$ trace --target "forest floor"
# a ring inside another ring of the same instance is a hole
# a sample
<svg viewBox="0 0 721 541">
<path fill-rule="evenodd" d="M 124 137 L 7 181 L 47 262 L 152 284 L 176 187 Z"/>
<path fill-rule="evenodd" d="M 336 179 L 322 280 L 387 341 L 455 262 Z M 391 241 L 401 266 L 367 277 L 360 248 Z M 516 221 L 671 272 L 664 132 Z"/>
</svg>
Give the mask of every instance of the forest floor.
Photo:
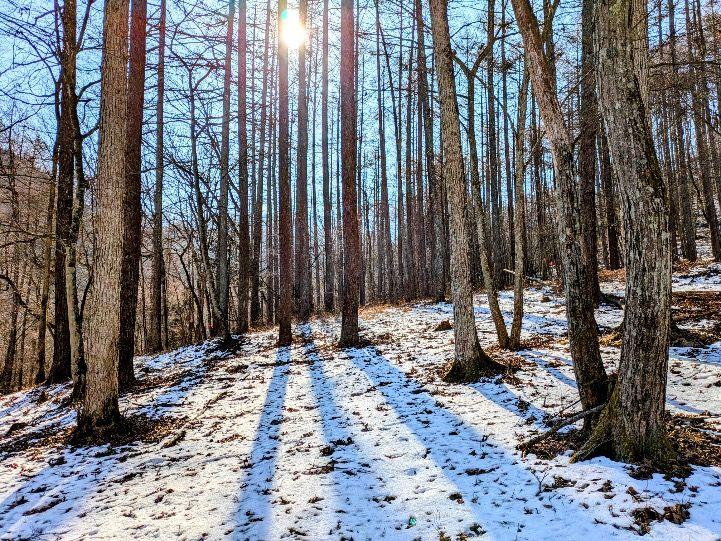
<svg viewBox="0 0 721 541">
<path fill-rule="evenodd" d="M 603 458 L 571 464 L 572 431 L 522 455 L 516 445 L 542 431 L 561 414 L 579 411 L 567 344 L 564 302 L 551 286 L 527 290 L 523 337 L 526 349 L 514 355 L 498 351 L 484 295 L 477 296 L 477 322 L 482 342 L 497 358 L 517 371 L 472 385 L 442 384 L 438 373 L 453 354 L 453 332 L 439 324 L 453 319 L 451 304 L 423 304 L 365 309 L 360 317 L 369 348 L 338 351 L 339 321 L 323 318 L 295 328 L 297 339 L 292 348 L 276 348 L 274 330 L 250 334 L 233 354 L 219 351 L 213 341 L 137 361 L 139 387 L 121 398 L 121 411 L 132 420 L 134 437 L 121 438 L 111 446 L 73 447 L 67 441 L 76 415 L 67 402 L 68 385 L 40 388 L 0 398 L 0 539 L 233 539 L 458 540 L 476 537 L 497 540 L 601 540 L 614 539 L 721 540 L 721 309 L 721 265 L 704 264 L 678 269 L 674 276 L 676 319 L 681 327 L 707 334 L 709 347 L 673 347 L 671 353 L 668 390 L 669 428 L 696 465 L 684 473 L 655 474 Z M 596 313 L 603 335 L 603 359 L 613 371 L 620 353 L 611 331 L 621 323 L 622 311 L 605 305 Z M 623 296 L 623 274 L 609 273 L 602 286 L 607 293 Z M 510 320 L 513 294 L 502 292 L 502 307 Z"/>
</svg>

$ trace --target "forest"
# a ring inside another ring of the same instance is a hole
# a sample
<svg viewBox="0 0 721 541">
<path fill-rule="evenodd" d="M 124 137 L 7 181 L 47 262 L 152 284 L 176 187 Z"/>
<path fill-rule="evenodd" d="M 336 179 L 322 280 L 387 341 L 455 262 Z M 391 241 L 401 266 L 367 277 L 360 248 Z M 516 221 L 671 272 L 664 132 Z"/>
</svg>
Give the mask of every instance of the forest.
<svg viewBox="0 0 721 541">
<path fill-rule="evenodd" d="M 0 463 L 0 540 L 433 540 L 721 540 L 721 1 L 705 0 L 0 0 L 0 315 Z"/>
</svg>

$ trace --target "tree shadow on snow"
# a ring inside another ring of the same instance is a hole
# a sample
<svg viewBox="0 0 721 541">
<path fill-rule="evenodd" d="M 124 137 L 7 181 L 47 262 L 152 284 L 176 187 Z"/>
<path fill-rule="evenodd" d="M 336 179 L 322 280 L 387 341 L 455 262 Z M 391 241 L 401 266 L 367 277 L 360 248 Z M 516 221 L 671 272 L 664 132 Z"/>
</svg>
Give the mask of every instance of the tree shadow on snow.
<svg viewBox="0 0 721 541">
<path fill-rule="evenodd" d="M 305 357 L 309 362 L 309 375 L 313 394 L 319 413 L 321 434 L 327 445 L 321 450 L 321 454 L 328 455 L 328 461 L 324 468 L 324 473 L 330 473 L 335 500 L 338 507 L 335 512 L 339 514 L 337 530 L 328 533 L 343 539 L 341 528 L 346 527 L 346 534 L 352 536 L 354 525 L 363 531 L 377 533 L 392 528 L 390 524 L 384 525 L 378 524 L 377 517 L 382 515 L 395 517 L 397 526 L 408 516 L 405 511 L 398 508 L 400 504 L 393 497 L 380 476 L 374 473 L 371 459 L 360 454 L 359 444 L 352 438 L 352 428 L 354 421 L 339 405 L 335 398 L 338 392 L 336 383 L 324 366 L 325 362 L 319 353 L 315 342 L 308 336 L 303 348 Z M 372 500 L 362 498 L 364 493 L 376 495 Z M 323 512 L 329 512 L 326 506 Z"/>
<path fill-rule="evenodd" d="M 246 540 L 259 541 L 267 537 L 272 521 L 272 485 L 279 456 L 280 438 L 284 406 L 288 385 L 291 355 L 291 349 L 287 347 L 277 349 L 275 364 L 260 417 L 253 446 L 246 465 L 247 473 L 241 485 L 242 493 L 237 509 L 238 527 L 232 537 L 235 541 Z"/>
<path fill-rule="evenodd" d="M 449 507 L 462 502 L 470 506 L 474 516 L 485 530 L 495 539 L 543 539 L 565 538 L 569 524 L 574 524 L 580 537 L 598 538 L 602 533 L 613 538 L 617 531 L 610 526 L 598 524 L 572 500 L 561 497 L 561 501 L 538 495 L 542 482 L 538 472 L 532 472 L 521 464 L 521 455 L 493 441 L 484 433 L 444 407 L 422 387 L 373 348 L 347 351 L 348 366 L 363 373 L 403 423 L 427 449 L 427 457 L 439 467 L 449 482 L 456 487 L 461 497 L 449 502 Z M 473 389 L 490 401 L 519 416 L 521 411 L 511 403 L 516 396 L 502 386 L 490 393 L 487 385 L 474 385 Z M 529 405 L 527 412 L 540 417 L 544 412 Z"/>
</svg>

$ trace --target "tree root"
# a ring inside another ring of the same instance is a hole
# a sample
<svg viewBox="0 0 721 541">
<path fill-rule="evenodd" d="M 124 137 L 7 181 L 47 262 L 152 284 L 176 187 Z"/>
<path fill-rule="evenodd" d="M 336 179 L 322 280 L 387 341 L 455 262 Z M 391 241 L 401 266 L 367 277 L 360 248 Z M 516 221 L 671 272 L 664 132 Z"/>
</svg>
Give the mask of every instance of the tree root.
<svg viewBox="0 0 721 541">
<path fill-rule="evenodd" d="M 479 347 L 478 352 L 471 361 L 462 362 L 458 359 L 454 359 L 450 365 L 442 375 L 442 380 L 447 383 L 473 383 L 478 381 L 483 378 L 489 378 L 504 374 L 508 371 L 506 366 L 494 360 L 490 357 Z"/>
<path fill-rule="evenodd" d="M 658 434 L 650 434 L 641 439 L 632 434 L 628 434 L 624 428 L 621 416 L 621 409 L 617 387 L 612 394 L 607 405 L 603 410 L 588 440 L 571 458 L 572 462 L 584 461 L 599 456 L 605 456 L 614 460 L 633 464 L 642 463 L 648 463 L 659 469 L 666 467 L 676 458 L 676 454 L 671 445 L 663 429 Z"/>
</svg>

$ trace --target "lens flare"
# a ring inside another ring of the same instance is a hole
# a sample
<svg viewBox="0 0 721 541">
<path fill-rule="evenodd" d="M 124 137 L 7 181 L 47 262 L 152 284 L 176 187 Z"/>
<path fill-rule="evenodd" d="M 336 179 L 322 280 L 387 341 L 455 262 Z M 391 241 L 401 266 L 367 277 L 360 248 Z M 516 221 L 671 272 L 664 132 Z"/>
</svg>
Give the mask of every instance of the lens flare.
<svg viewBox="0 0 721 541">
<path fill-rule="evenodd" d="M 301 23 L 298 11 L 290 9 L 286 9 L 281 14 L 280 20 L 281 28 L 281 38 L 285 44 L 290 49 L 298 49 L 306 42 L 306 30 L 302 23 Z"/>
</svg>

